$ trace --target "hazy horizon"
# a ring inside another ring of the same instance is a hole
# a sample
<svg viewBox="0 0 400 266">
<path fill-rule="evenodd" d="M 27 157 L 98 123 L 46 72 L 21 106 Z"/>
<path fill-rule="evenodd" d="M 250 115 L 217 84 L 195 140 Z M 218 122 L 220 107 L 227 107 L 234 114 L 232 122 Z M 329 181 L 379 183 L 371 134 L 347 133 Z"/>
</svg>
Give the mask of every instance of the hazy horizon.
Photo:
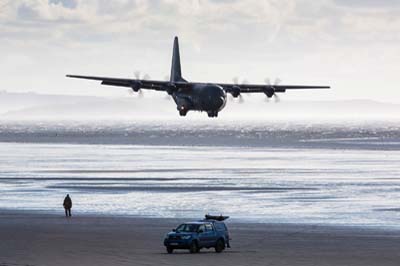
<svg viewBox="0 0 400 266">
<path fill-rule="evenodd" d="M 36 93 L 10 93 L 0 90 L 0 120 L 90 120 L 95 121 L 111 119 L 125 121 L 145 120 L 184 121 L 209 121 L 213 124 L 219 124 L 213 119 L 209 119 L 204 113 L 193 111 L 189 112 L 188 116 L 183 118 L 178 115 L 174 101 L 161 93 L 145 93 L 141 96 L 126 93 L 126 96 L 111 96 L 101 97 L 95 96 L 63 95 Z M 252 96 L 243 96 L 243 103 L 237 99 L 229 98 L 226 108 L 221 112 L 219 117 L 221 122 L 238 120 L 243 121 L 263 121 L 274 122 L 287 120 L 292 122 L 299 121 L 324 121 L 328 122 L 341 121 L 345 122 L 380 121 L 394 122 L 400 118 L 400 104 L 394 104 L 370 100 L 290 100 L 282 99 L 278 102 L 272 99 L 267 102 L 265 95 L 254 95 Z"/>
</svg>

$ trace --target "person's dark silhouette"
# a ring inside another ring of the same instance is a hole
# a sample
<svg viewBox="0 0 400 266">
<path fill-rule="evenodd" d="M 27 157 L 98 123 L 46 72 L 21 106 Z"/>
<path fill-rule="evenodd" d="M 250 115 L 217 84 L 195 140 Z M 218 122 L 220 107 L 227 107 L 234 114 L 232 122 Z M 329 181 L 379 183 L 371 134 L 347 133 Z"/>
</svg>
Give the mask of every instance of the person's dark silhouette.
<svg viewBox="0 0 400 266">
<path fill-rule="evenodd" d="M 63 204 L 65 211 L 65 213 L 66 217 L 71 216 L 72 201 L 70 197 L 69 198 L 69 194 L 68 193 L 64 200 Z"/>
</svg>

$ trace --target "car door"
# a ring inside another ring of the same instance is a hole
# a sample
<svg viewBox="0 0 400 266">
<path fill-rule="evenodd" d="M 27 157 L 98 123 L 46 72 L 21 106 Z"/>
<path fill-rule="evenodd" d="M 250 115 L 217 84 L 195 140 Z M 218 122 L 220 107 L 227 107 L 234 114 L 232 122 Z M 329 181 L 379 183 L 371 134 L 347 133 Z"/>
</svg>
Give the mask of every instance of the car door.
<svg viewBox="0 0 400 266">
<path fill-rule="evenodd" d="M 200 225 L 198 229 L 198 235 L 199 243 L 200 247 L 204 247 L 207 246 L 208 240 L 207 234 L 204 223 L 203 225 Z"/>
<path fill-rule="evenodd" d="M 205 224 L 205 227 L 207 235 L 207 246 L 210 247 L 214 246 L 217 240 L 217 235 L 214 226 L 213 227 L 212 223 L 209 223 Z"/>
</svg>

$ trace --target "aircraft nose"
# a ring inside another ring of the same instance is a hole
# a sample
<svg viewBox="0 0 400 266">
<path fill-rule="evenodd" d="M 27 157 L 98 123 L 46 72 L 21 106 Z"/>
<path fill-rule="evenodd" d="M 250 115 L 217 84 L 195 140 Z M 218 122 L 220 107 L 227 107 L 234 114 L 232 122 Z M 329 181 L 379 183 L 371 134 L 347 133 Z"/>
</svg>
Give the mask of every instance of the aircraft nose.
<svg viewBox="0 0 400 266">
<path fill-rule="evenodd" d="M 218 108 L 221 108 L 224 104 L 225 100 L 224 97 L 219 97 L 217 100 L 216 104 Z"/>
<path fill-rule="evenodd" d="M 224 97 L 220 97 L 219 100 L 220 105 L 218 106 L 222 106 L 223 105 L 225 100 Z"/>
</svg>

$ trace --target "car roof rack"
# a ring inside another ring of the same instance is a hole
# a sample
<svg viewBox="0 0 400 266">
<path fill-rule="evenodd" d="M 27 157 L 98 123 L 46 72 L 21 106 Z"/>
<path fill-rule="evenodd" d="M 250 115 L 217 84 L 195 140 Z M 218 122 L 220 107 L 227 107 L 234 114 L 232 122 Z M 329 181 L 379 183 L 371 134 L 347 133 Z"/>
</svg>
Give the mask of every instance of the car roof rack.
<svg viewBox="0 0 400 266">
<path fill-rule="evenodd" d="M 229 216 L 223 216 L 222 214 L 218 215 L 213 215 L 207 214 L 206 213 L 205 218 L 204 220 L 208 220 L 223 221 L 229 218 Z"/>
</svg>

